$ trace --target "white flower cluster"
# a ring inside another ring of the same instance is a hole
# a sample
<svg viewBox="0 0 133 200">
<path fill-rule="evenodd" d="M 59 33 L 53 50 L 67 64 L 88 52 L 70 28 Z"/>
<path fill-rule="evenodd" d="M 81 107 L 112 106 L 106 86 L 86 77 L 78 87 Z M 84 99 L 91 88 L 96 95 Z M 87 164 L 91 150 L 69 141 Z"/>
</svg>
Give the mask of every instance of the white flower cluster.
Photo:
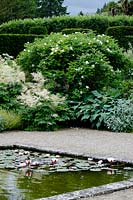
<svg viewBox="0 0 133 200">
<path fill-rule="evenodd" d="M 4 84 L 13 83 L 21 83 L 22 87 L 21 95 L 17 96 L 17 99 L 21 104 L 26 105 L 31 107 L 34 106 L 41 104 L 46 100 L 51 101 L 53 104 L 53 106 L 57 106 L 59 104 L 63 104 L 65 99 L 60 97 L 59 95 L 55 95 L 51 94 L 50 93 L 47 89 L 44 88 L 44 83 L 45 81 L 43 76 L 40 72 L 36 73 L 31 73 L 31 74 L 33 78 L 33 82 L 25 82 L 25 74 L 24 72 L 20 70 L 19 66 L 12 60 L 8 58 L 9 59 L 3 59 L 0 55 L 0 83 L 6 83 Z"/>
<path fill-rule="evenodd" d="M 23 88 L 21 93 L 22 94 L 17 97 L 17 100 L 21 102 L 22 105 L 26 105 L 30 107 L 37 106 L 37 105 L 41 105 L 46 99 L 46 101 L 50 101 L 52 102 L 54 106 L 56 106 L 61 103 L 64 103 L 64 98 L 61 98 L 57 95 L 52 95 L 48 90 L 44 88 L 44 83 L 45 81 L 41 73 L 39 72 L 37 73 L 31 73 L 31 74 L 33 78 L 34 82 L 25 82 L 27 83 L 23 84 Z"/>
<path fill-rule="evenodd" d="M 58 52 L 59 51 L 59 47 L 57 46 L 54 48 L 55 47 L 51 48 L 51 52 L 50 55 L 54 55 L 53 54 Z"/>
<path fill-rule="evenodd" d="M 50 55 L 56 54 L 57 52 L 61 52 L 62 53 L 66 51 L 73 50 L 73 47 L 72 46 L 64 46 L 62 49 L 59 45 L 60 45 L 60 41 L 58 42 L 58 44 L 56 44 L 56 46 L 51 48 L 51 52 Z M 59 44 L 59 45 L 58 44 Z"/>
<path fill-rule="evenodd" d="M 97 39 L 97 41 L 96 39 L 97 43 L 99 43 L 101 46 L 103 43 L 101 40 Z"/>
<path fill-rule="evenodd" d="M 34 72 L 32 73 L 31 74 L 33 78 L 33 81 L 37 83 L 39 87 L 40 84 L 40 87 L 43 86 L 45 81 L 43 76 L 41 72 L 35 73 Z"/>
<path fill-rule="evenodd" d="M 0 83 L 6 83 L 4 84 L 12 83 L 16 83 L 25 82 L 25 73 L 21 71 L 19 67 L 13 60 L 9 60 L 9 57 L 7 60 L 2 58 L 0 55 Z"/>
</svg>

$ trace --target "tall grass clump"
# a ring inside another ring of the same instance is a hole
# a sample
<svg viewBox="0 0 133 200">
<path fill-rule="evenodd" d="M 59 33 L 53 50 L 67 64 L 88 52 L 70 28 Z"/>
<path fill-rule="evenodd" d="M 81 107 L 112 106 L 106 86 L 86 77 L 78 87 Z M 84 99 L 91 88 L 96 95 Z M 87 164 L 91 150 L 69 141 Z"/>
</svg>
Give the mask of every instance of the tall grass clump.
<svg viewBox="0 0 133 200">
<path fill-rule="evenodd" d="M 1 124 L 0 127 L 1 131 L 8 130 L 12 130 L 21 129 L 22 127 L 22 123 L 21 116 L 18 114 L 12 111 L 4 110 L 0 110 L 0 120 L 1 118 L 0 123 Z"/>
</svg>

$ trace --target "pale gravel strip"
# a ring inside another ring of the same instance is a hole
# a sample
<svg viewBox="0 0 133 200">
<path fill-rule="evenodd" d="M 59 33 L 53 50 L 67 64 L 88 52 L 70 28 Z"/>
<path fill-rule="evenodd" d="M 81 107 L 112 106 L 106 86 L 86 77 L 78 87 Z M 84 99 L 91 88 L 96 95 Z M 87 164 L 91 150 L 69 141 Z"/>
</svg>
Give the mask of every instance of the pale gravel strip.
<svg viewBox="0 0 133 200">
<path fill-rule="evenodd" d="M 71 153 L 73 152 L 79 154 L 87 154 L 91 156 L 106 157 L 113 157 L 119 159 L 128 160 L 132 160 L 133 162 L 133 134 L 129 133 L 114 133 L 105 131 L 101 131 L 86 129 L 65 129 L 67 130 L 63 130 L 52 132 L 35 132 L 21 131 L 5 132 L 0 134 L 0 145 L 9 145 L 18 143 L 22 144 L 31 145 L 36 145 L 44 148 L 47 150 L 63 151 L 66 152 Z"/>
</svg>

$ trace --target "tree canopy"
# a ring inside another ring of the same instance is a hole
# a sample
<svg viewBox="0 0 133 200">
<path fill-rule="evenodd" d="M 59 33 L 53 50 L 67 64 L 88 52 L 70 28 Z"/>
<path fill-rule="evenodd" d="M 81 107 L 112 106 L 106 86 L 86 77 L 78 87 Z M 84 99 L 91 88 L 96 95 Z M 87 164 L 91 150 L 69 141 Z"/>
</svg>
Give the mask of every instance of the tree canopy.
<svg viewBox="0 0 133 200">
<path fill-rule="evenodd" d="M 0 23 L 1 23 L 11 20 L 18 19 L 31 18 L 35 17 L 36 5 L 35 1 L 33 0 L 11 0 L 13 1 L 9 0 L 1 0 L 0 5 Z"/>
<path fill-rule="evenodd" d="M 120 1 L 115 2 L 117 1 L 111 1 L 107 3 L 105 3 L 103 7 L 101 9 L 97 9 L 97 13 L 99 14 L 101 13 L 105 13 L 109 15 L 114 15 L 112 16 L 121 14 L 128 15 L 133 15 L 133 0 L 118 0 Z"/>
<path fill-rule="evenodd" d="M 37 4 L 37 17 L 48 17 L 57 16 L 69 14 L 67 12 L 67 7 L 63 7 L 62 5 L 64 1 L 65 0 L 51 0 L 53 1 L 49 0 L 36 0 Z"/>
<path fill-rule="evenodd" d="M 50 17 L 55 16 L 66 15 L 67 13 L 67 7 L 63 7 L 62 3 L 63 5 L 64 0 L 25 0 L 0 0 L 0 23 L 6 22 L 10 20 L 19 19 L 31 18 L 42 17 Z"/>
</svg>

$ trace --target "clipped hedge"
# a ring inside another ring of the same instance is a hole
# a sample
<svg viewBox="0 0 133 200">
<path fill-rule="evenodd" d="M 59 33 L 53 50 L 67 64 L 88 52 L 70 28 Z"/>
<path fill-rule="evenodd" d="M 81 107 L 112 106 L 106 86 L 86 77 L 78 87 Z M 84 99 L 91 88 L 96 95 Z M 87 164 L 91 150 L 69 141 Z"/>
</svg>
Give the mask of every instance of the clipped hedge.
<svg viewBox="0 0 133 200">
<path fill-rule="evenodd" d="M 24 51 L 24 44 L 28 42 L 33 42 L 35 38 L 40 37 L 44 37 L 43 35 L 39 35 L 23 34 L 0 34 L 0 54 L 6 53 L 10 55 L 11 56 L 16 57 L 23 49 Z"/>
<path fill-rule="evenodd" d="M 67 28 L 62 30 L 62 34 L 71 34 L 77 32 L 79 32 L 86 33 L 90 31 L 90 29 L 76 28 Z"/>
<path fill-rule="evenodd" d="M 69 16 L 51 18 L 49 22 L 49 32 L 62 32 L 60 31 L 66 28 L 75 28 L 92 29 L 94 31 L 95 31 L 100 34 L 104 33 L 108 26 L 109 22 L 107 17 L 104 17 L 96 15 L 94 16 L 84 16 L 68 17 Z"/>
<path fill-rule="evenodd" d="M 119 45 L 121 46 L 119 47 L 122 47 L 127 50 L 129 47 L 130 37 L 125 37 L 128 36 L 133 36 L 133 26 L 112 26 L 114 27 L 110 27 L 106 30 L 106 34 L 110 36 L 112 36 L 117 40 Z"/>
<path fill-rule="evenodd" d="M 45 27 L 46 30 L 47 28 L 47 32 L 48 34 L 52 32 L 61 32 L 63 29 L 68 28 L 76 28 L 91 29 L 99 34 L 101 34 L 105 33 L 106 29 L 111 26 L 133 26 L 133 17 L 131 16 L 113 16 L 115 17 L 110 16 L 92 15 L 93 16 L 87 15 L 85 16 L 64 16 L 48 18 L 42 18 L 44 19 L 39 18 L 33 19 L 15 20 L 4 23 L 0 25 L 0 33 L 28 34 L 33 27 Z"/>
<path fill-rule="evenodd" d="M 126 36 L 126 38 L 127 38 L 129 43 L 131 43 L 133 49 L 133 36 Z"/>
<path fill-rule="evenodd" d="M 42 35 L 46 35 L 48 32 L 47 28 L 44 26 L 34 26 L 30 28 L 29 31 L 30 34 Z"/>
<path fill-rule="evenodd" d="M 10 34 L 8 33 L 13 34 L 29 34 L 31 28 L 35 27 L 35 28 L 39 26 L 40 27 L 46 27 L 48 31 L 47 24 L 48 26 L 47 21 L 48 20 L 37 18 L 39 19 L 27 19 L 21 20 L 23 19 L 18 20 L 14 20 L 4 23 L 0 25 L 0 34 Z"/>
</svg>

